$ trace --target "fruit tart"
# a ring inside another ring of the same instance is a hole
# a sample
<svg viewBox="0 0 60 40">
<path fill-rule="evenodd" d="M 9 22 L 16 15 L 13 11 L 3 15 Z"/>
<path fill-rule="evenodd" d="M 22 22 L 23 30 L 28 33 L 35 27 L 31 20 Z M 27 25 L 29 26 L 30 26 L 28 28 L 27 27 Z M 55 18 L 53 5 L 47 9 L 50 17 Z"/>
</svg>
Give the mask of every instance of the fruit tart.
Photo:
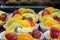
<svg viewBox="0 0 60 40">
<path fill-rule="evenodd" d="M 6 22 L 8 18 L 8 14 L 7 13 L 0 10 L 0 25 L 2 25 Z"/>
<path fill-rule="evenodd" d="M 6 30 L 7 29 L 8 32 L 12 30 L 12 32 L 19 32 L 17 33 L 22 32 L 24 31 L 25 32 L 30 32 L 35 29 L 38 29 L 39 25 L 35 23 L 32 21 L 27 20 L 25 19 L 23 20 L 15 18 L 10 18 L 6 23 L 4 26 Z"/>
<path fill-rule="evenodd" d="M 11 17 L 15 18 L 19 18 L 22 19 L 23 17 L 28 19 L 32 19 L 33 22 L 37 22 L 37 15 L 34 10 L 25 8 L 19 8 L 18 10 L 14 10 L 14 11 L 11 15 Z"/>
<path fill-rule="evenodd" d="M 47 40 L 60 40 L 60 25 L 54 25 L 51 29 L 45 32 L 44 35 L 46 39 Z"/>
<path fill-rule="evenodd" d="M 7 31 L 2 32 L 0 36 L 1 36 L 1 40 L 43 40 L 44 38 L 43 33 L 38 30 L 34 30 L 31 32 L 27 32 L 29 33 L 25 32 L 16 33 L 10 32 L 5 32 Z M 3 35 L 3 36 L 2 37 L 2 35 Z"/>
<path fill-rule="evenodd" d="M 59 24 L 60 24 L 59 20 L 60 18 L 60 13 L 59 15 L 60 10 L 52 7 L 48 7 L 46 8 L 40 12 L 39 11 L 38 17 L 39 15 L 39 19 L 41 23 L 40 22 L 40 26 L 43 31 L 46 30 L 50 29 L 52 26 L 52 25 Z"/>
</svg>

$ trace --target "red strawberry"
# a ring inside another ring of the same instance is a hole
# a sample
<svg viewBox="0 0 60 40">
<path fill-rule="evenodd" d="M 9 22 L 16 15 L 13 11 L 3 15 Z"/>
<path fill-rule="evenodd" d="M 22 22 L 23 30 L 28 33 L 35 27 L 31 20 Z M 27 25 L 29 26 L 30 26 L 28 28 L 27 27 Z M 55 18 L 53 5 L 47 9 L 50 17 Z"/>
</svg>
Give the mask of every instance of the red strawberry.
<svg viewBox="0 0 60 40">
<path fill-rule="evenodd" d="M 50 15 L 50 13 L 47 9 L 43 10 L 42 15 L 42 16 L 46 15 Z"/>
<path fill-rule="evenodd" d="M 53 39 L 58 38 L 59 34 L 59 30 L 57 28 L 53 27 L 52 27 L 50 31 L 51 38 Z"/>
</svg>

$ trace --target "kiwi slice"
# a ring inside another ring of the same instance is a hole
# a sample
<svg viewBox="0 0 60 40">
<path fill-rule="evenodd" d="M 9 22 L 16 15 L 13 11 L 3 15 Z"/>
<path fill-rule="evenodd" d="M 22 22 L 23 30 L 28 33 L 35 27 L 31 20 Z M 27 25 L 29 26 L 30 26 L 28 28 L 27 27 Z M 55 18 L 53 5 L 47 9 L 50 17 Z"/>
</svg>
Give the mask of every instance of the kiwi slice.
<svg viewBox="0 0 60 40">
<path fill-rule="evenodd" d="M 46 16 L 42 18 L 41 21 L 43 23 L 48 20 L 52 19 L 52 17 L 48 16 Z"/>
<path fill-rule="evenodd" d="M 34 14 L 35 12 L 35 11 L 31 9 L 27 9 L 21 14 L 28 13 Z"/>
<path fill-rule="evenodd" d="M 51 14 L 52 18 L 53 16 L 57 16 L 60 17 L 60 10 L 59 9 L 55 9 Z"/>
<path fill-rule="evenodd" d="M 10 18 L 6 23 L 6 27 L 10 26 L 11 24 L 12 23 L 16 21 L 16 19 L 14 18 Z"/>
</svg>

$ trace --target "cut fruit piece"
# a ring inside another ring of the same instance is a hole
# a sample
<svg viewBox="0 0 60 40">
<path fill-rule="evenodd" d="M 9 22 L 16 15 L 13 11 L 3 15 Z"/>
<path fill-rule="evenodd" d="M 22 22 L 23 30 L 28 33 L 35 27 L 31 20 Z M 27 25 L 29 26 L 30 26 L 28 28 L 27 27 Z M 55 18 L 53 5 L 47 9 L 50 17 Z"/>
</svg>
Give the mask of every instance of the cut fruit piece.
<svg viewBox="0 0 60 40">
<path fill-rule="evenodd" d="M 34 10 L 30 9 L 26 9 L 23 13 L 22 11 L 22 14 L 28 13 L 35 14 Z"/>
<path fill-rule="evenodd" d="M 60 17 L 57 16 L 53 16 L 54 20 L 56 20 L 60 25 Z"/>
<path fill-rule="evenodd" d="M 22 16 L 19 14 L 17 14 L 13 16 L 13 18 L 17 18 L 22 19 Z"/>
<path fill-rule="evenodd" d="M 12 23 L 16 21 L 18 19 L 12 18 L 10 18 L 6 23 L 6 27 L 9 27 L 11 24 Z"/>
<path fill-rule="evenodd" d="M 26 9 L 24 8 L 20 8 L 18 9 L 19 13 L 23 13 Z"/>
<path fill-rule="evenodd" d="M 41 18 L 43 19 L 41 21 L 44 26 L 46 26 L 50 27 L 55 24 L 58 24 L 58 22 L 53 19 L 53 18 L 49 16 L 45 16 Z"/>
<path fill-rule="evenodd" d="M 5 36 L 7 39 L 8 40 L 17 40 L 17 35 L 13 33 L 6 33 Z"/>
<path fill-rule="evenodd" d="M 33 30 L 32 32 L 32 36 L 37 39 L 40 39 L 41 35 L 40 31 L 38 30 Z"/>
<path fill-rule="evenodd" d="M 37 14 L 25 13 L 27 14 L 23 14 L 22 16 L 26 16 L 25 17 L 30 19 L 31 17 L 32 19 L 33 20 L 31 21 L 36 22 L 37 18 Z"/>
<path fill-rule="evenodd" d="M 46 9 L 44 9 L 42 13 L 42 16 L 46 15 L 50 15 L 50 12 Z"/>
<path fill-rule="evenodd" d="M 18 33 L 17 40 L 34 40 L 34 38 L 29 34 L 24 32 L 21 32 L 19 35 Z"/>
<path fill-rule="evenodd" d="M 14 10 L 12 17 L 13 16 L 16 14 L 20 14 L 18 10 Z"/>
<path fill-rule="evenodd" d="M 58 38 L 59 34 L 60 34 L 58 29 L 54 27 L 52 27 L 50 31 L 51 38 L 53 39 Z"/>
<path fill-rule="evenodd" d="M 35 24 L 33 21 L 29 21 L 29 22 L 32 28 L 33 26 L 34 28 Z"/>
<path fill-rule="evenodd" d="M 11 32 L 13 28 L 9 26 L 10 27 L 6 27 L 6 33 Z"/>
<path fill-rule="evenodd" d="M 47 9 L 50 13 L 55 9 L 52 7 L 47 7 L 44 9 Z"/>
<path fill-rule="evenodd" d="M 30 16 L 28 19 L 29 21 L 33 21 L 33 20 Z"/>
<path fill-rule="evenodd" d="M 30 28 L 31 26 L 28 20 L 20 20 L 20 19 L 16 21 L 17 23 L 22 25 L 24 27 Z"/>
<path fill-rule="evenodd" d="M 8 14 L 5 13 L 1 14 L 0 19 L 0 20 L 5 21 L 7 19 L 7 15 Z"/>
<path fill-rule="evenodd" d="M 53 27 L 58 28 L 56 29 L 60 30 L 60 24 L 56 24 L 51 27 Z"/>
<path fill-rule="evenodd" d="M 55 12 L 51 13 L 52 18 L 54 16 L 60 17 L 60 10 L 59 12 Z"/>
</svg>

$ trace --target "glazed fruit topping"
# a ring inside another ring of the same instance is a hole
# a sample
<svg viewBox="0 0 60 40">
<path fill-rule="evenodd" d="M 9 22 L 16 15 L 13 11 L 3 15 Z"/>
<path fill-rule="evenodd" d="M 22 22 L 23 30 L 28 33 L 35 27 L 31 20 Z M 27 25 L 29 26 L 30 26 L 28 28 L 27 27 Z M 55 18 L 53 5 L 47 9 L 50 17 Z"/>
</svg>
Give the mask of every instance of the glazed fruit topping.
<svg viewBox="0 0 60 40">
<path fill-rule="evenodd" d="M 27 18 L 26 16 L 23 16 L 22 20 L 27 19 L 30 21 L 32 21 L 34 20 L 30 17 Z"/>
<path fill-rule="evenodd" d="M 0 16 L 0 20 L 5 21 L 7 17 L 7 15 L 8 14 L 4 13 Z"/>
<path fill-rule="evenodd" d="M 34 30 L 31 32 L 28 33 L 31 34 L 34 38 L 39 39 L 41 36 L 41 34 L 39 30 Z"/>
<path fill-rule="evenodd" d="M 8 40 L 17 40 L 17 35 L 12 33 L 9 33 L 5 34 L 5 36 L 7 39 Z"/>
<path fill-rule="evenodd" d="M 60 17 L 56 16 L 53 16 L 54 19 L 60 23 Z"/>
<path fill-rule="evenodd" d="M 46 15 L 50 15 L 50 12 L 46 9 L 44 9 L 42 13 L 42 16 Z"/>
<path fill-rule="evenodd" d="M 32 21 L 34 20 L 30 17 L 29 16 L 28 20 Z"/>
<path fill-rule="evenodd" d="M 58 29 L 54 27 L 52 27 L 50 31 L 51 38 L 53 39 L 58 38 L 59 34 L 60 33 Z"/>
<path fill-rule="evenodd" d="M 29 21 L 29 23 L 30 23 L 32 27 L 36 25 L 35 24 L 33 21 Z"/>
<path fill-rule="evenodd" d="M 27 17 L 23 16 L 22 20 L 27 19 Z"/>
<path fill-rule="evenodd" d="M 14 10 L 13 15 L 14 16 L 16 14 L 20 14 L 18 10 Z"/>
</svg>

